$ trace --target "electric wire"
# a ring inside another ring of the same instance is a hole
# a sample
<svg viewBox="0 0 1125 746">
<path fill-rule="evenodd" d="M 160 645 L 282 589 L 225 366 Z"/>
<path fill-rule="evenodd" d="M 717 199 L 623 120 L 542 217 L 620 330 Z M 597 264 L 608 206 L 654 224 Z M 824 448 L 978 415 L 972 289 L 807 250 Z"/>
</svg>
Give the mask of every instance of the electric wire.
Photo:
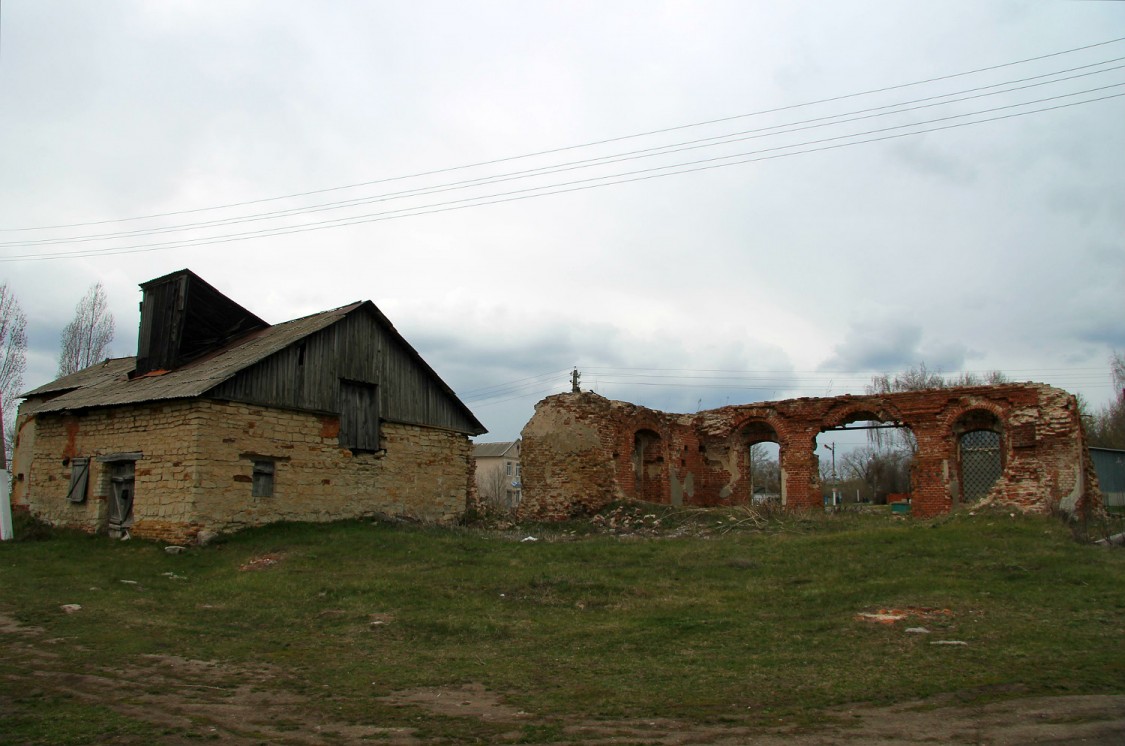
<svg viewBox="0 0 1125 746">
<path fill-rule="evenodd" d="M 345 185 L 212 206 L 129 217 L 44 226 L 0 228 L 0 232 L 33 231 L 92 226 L 176 216 L 231 208 L 327 193 L 426 176 L 430 176 L 607 144 L 753 117 L 830 103 L 933 83 L 1048 59 L 1122 42 L 1125 36 L 1023 59 L 925 79 L 809 101 L 692 123 L 656 129 L 648 131 L 472 163 Z"/>
<path fill-rule="evenodd" d="M 270 229 L 157 243 L 95 249 L 83 249 L 45 254 L 26 254 L 0 257 L 0 262 L 31 261 L 138 253 L 216 244 L 258 238 L 292 234 L 451 211 L 640 181 L 792 156 L 831 150 L 1014 118 L 1118 98 L 1125 94 L 1113 94 L 1081 101 L 958 123 L 784 153 L 772 152 L 923 125 L 1040 103 L 1122 86 L 1125 82 L 1032 101 L 914 123 L 827 138 L 754 151 L 548 185 L 362 215 Z M 727 163 L 714 163 L 734 158 L 743 158 Z M 770 152 L 750 159 L 745 156 Z M 599 185 L 590 182 L 605 181 Z"/>
<path fill-rule="evenodd" d="M 581 160 L 436 185 L 345 200 L 199 222 L 90 235 L 24 240 L 0 241 L 0 247 L 25 247 L 110 240 L 145 235 L 156 235 L 267 220 L 348 208 L 362 205 L 440 193 L 634 160 L 729 144 L 880 117 L 889 116 L 1059 83 L 1123 69 L 1125 65 L 1103 67 L 1125 59 L 1121 57 L 1066 70 L 902 102 L 837 114 L 714 136 Z M 1098 66 L 1103 68 L 1051 80 L 1041 79 Z M 1039 82 L 984 93 L 979 92 L 1030 80 Z"/>
</svg>

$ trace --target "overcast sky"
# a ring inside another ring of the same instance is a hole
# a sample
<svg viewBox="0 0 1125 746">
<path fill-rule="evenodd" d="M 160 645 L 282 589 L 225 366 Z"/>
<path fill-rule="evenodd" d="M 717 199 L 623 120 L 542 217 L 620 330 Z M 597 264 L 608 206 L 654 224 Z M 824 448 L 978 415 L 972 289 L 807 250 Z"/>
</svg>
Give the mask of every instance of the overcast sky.
<svg viewBox="0 0 1125 746">
<path fill-rule="evenodd" d="M 267 321 L 279 322 L 365 298 L 373 300 L 491 431 L 483 440 L 515 439 L 540 397 L 568 389 L 569 370 L 580 368 L 583 388 L 661 409 L 683 411 L 767 399 L 860 393 L 871 375 L 919 364 L 948 372 L 1002 370 L 1015 380 L 1047 381 L 1104 404 L 1111 396 L 1108 356 L 1125 346 L 1125 5 L 1113 2 L 452 2 L 68 2 L 5 0 L 0 11 L 0 278 L 11 284 L 29 318 L 30 351 L 25 390 L 54 378 L 59 332 L 92 282 L 104 283 L 117 323 L 114 356 L 135 354 L 139 283 L 186 266 Z"/>
</svg>

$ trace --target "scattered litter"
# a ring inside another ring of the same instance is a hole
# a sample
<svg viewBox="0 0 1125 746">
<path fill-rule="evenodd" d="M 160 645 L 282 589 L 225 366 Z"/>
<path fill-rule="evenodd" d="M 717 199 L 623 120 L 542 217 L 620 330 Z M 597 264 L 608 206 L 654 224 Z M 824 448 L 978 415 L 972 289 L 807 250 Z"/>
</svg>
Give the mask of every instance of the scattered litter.
<svg viewBox="0 0 1125 746">
<path fill-rule="evenodd" d="M 179 554 L 185 551 L 186 547 L 175 545 L 169 545 L 164 548 L 164 551 L 169 554 Z"/>
<path fill-rule="evenodd" d="M 905 630 L 906 633 L 921 634 L 931 634 L 930 630 L 924 627 L 912 627 Z"/>
<path fill-rule="evenodd" d="M 953 640 L 937 640 L 930 643 L 932 645 L 939 645 L 962 646 L 966 646 L 969 644 L 965 641 Z"/>
<path fill-rule="evenodd" d="M 120 582 L 125 584 L 134 585 L 138 585 L 138 581 L 122 579 Z"/>
<path fill-rule="evenodd" d="M 932 619 L 942 616 L 952 616 L 952 610 L 926 607 L 905 607 L 900 609 L 879 609 L 875 612 L 861 612 L 856 614 L 856 620 L 891 625 L 908 617 L 916 617 L 922 619 Z"/>
<path fill-rule="evenodd" d="M 67 614 L 71 614 L 76 612 L 82 609 L 82 606 L 79 604 L 64 604 L 59 607 L 63 612 Z"/>
<path fill-rule="evenodd" d="M 1095 542 L 1095 544 L 1102 546 L 1125 546 L 1125 532 L 1109 536 Z"/>
<path fill-rule="evenodd" d="M 186 576 L 180 576 L 172 572 L 166 572 L 161 574 L 171 579 L 176 580 L 187 580 Z"/>
<path fill-rule="evenodd" d="M 535 542 L 539 540 L 537 537 L 531 536 L 527 536 L 521 540 L 521 543 L 528 542 Z"/>
<path fill-rule="evenodd" d="M 885 612 L 873 613 L 862 612 L 856 615 L 858 620 L 884 624 L 893 624 L 898 621 L 905 619 L 907 615 L 904 613 L 887 613 Z"/>
</svg>

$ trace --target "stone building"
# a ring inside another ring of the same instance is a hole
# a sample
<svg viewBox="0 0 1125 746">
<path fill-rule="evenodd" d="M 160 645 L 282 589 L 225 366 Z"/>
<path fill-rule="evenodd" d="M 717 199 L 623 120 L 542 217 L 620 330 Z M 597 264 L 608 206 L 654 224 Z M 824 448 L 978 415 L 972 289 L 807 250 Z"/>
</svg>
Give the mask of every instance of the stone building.
<svg viewBox="0 0 1125 746">
<path fill-rule="evenodd" d="M 561 394 L 542 400 L 522 433 L 523 499 L 520 510 L 527 517 L 554 519 L 595 511 L 614 500 L 634 499 L 674 505 L 726 505 L 750 503 L 749 450 L 754 443 L 777 442 L 781 471 L 781 501 L 787 508 L 818 509 L 823 505 L 815 440 L 820 433 L 858 423 L 880 423 L 910 429 L 917 445 L 911 469 L 911 510 L 926 517 L 984 499 L 1023 510 L 1077 512 L 1101 509 L 1101 496 L 1080 422 L 1076 399 L 1065 391 L 1041 384 L 1026 383 L 939 389 L 878 395 L 810 398 L 732 406 L 691 414 L 671 414 L 605 398 L 590 392 Z"/>
<path fill-rule="evenodd" d="M 275 325 L 267 324 L 186 269 L 143 284 L 138 356 L 107 360 L 28 392 L 19 410 L 13 462 L 13 505 L 55 525 L 178 542 L 196 541 L 202 532 L 221 532 L 280 520 L 323 521 L 373 514 L 402 515 L 437 521 L 453 521 L 464 512 L 472 490 L 471 437 L 486 430 L 370 300 Z"/>
</svg>

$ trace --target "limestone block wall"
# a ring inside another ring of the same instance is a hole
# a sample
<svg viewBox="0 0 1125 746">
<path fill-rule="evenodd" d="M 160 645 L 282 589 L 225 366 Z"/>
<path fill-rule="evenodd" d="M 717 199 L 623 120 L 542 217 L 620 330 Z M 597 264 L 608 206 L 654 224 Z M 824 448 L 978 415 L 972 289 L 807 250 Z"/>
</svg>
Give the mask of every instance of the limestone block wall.
<svg viewBox="0 0 1125 746">
<path fill-rule="evenodd" d="M 985 499 L 1024 510 L 1080 512 L 1100 509 L 1100 494 L 1088 476 L 1089 458 L 1073 395 L 1043 384 L 1028 383 L 940 389 L 879 395 L 809 398 L 731 406 L 690 415 L 664 413 L 588 393 L 560 394 L 541 401 L 523 433 L 523 515 L 551 520 L 598 509 L 614 499 L 637 499 L 673 504 L 710 505 L 747 503 L 750 499 L 748 448 L 753 442 L 772 441 L 779 444 L 783 504 L 790 508 L 813 509 L 822 505 L 816 441 L 820 432 L 858 421 L 890 422 L 910 428 L 919 444 L 912 468 L 912 512 L 917 515 L 933 515 L 951 510 L 962 502 L 960 435 L 984 428 L 999 434 L 1001 473 Z"/>
<path fill-rule="evenodd" d="M 280 520 L 323 521 L 377 513 L 451 522 L 463 514 L 471 485 L 471 444 L 464 434 L 413 425 L 383 423 L 380 453 L 354 453 L 338 445 L 339 421 L 333 416 L 205 400 L 91 410 L 80 415 L 38 414 L 26 422 L 29 446 L 17 447 L 15 503 L 50 523 L 94 532 L 105 529 L 110 488 L 108 464 L 96 459 L 107 454 L 137 453 L 132 535 L 179 542 L 193 541 L 203 531 L 222 532 Z M 91 457 L 90 494 L 83 504 L 68 503 L 72 457 Z M 252 496 L 254 459 L 273 462 L 273 494 L 267 498 Z"/>
<path fill-rule="evenodd" d="M 139 496 L 134 505 L 134 533 L 153 536 L 179 536 L 179 527 L 193 522 L 196 474 L 201 467 L 194 446 L 193 406 L 189 403 L 175 402 L 110 409 L 92 410 L 78 414 L 42 414 L 21 417 L 13 464 L 14 486 L 12 502 L 51 524 L 94 532 L 105 529 L 108 518 L 108 499 L 111 493 L 109 463 L 98 459 L 116 454 L 144 454 L 135 463 L 135 492 Z M 78 503 L 67 501 L 75 457 L 90 458 L 86 501 Z"/>
<path fill-rule="evenodd" d="M 413 425 L 381 423 L 381 453 L 354 453 L 338 445 L 339 423 L 336 417 L 231 403 L 200 402 L 199 450 L 202 455 L 196 502 L 196 522 L 207 529 L 224 531 L 281 520 L 322 521 L 380 513 L 443 522 L 454 521 L 465 512 L 471 480 L 471 444 L 464 434 Z M 252 461 L 265 458 L 275 463 L 273 496 L 252 497 Z"/>
</svg>

